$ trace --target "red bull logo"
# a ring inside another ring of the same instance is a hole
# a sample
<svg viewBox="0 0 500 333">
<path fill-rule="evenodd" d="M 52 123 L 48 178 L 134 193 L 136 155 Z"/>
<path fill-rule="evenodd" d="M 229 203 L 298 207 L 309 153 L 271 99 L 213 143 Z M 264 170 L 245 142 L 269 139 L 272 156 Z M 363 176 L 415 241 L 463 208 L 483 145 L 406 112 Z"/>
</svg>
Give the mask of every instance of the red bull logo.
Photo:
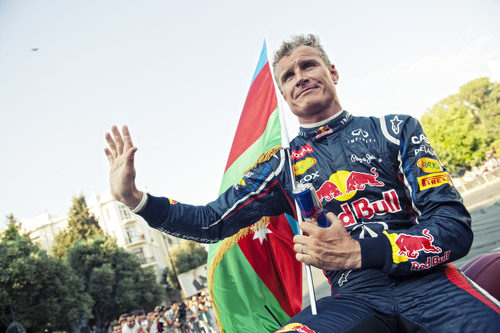
<svg viewBox="0 0 500 333">
<path fill-rule="evenodd" d="M 383 199 L 371 202 L 365 198 L 361 198 L 351 203 L 352 204 L 345 203 L 341 205 L 342 212 L 337 217 L 343 222 L 346 227 L 356 224 L 358 219 L 362 218 L 365 219 L 371 219 L 376 215 L 384 215 L 388 213 L 395 213 L 401 211 L 401 208 L 396 190 L 391 190 L 382 193 Z"/>
<path fill-rule="evenodd" d="M 288 324 L 277 331 L 275 333 L 286 332 L 290 332 L 309 333 L 315 333 L 315 331 L 307 327 L 306 325 L 298 323 L 292 323 Z"/>
<path fill-rule="evenodd" d="M 378 174 L 375 168 L 370 168 L 371 174 L 352 171 L 346 181 L 346 193 L 353 191 L 360 190 L 364 190 L 367 185 L 380 187 L 385 185 L 384 183 L 377 180 Z"/>
<path fill-rule="evenodd" d="M 324 198 L 327 202 L 334 199 L 341 201 L 345 201 L 351 198 L 356 194 L 358 190 L 365 190 L 366 186 L 372 186 L 381 187 L 385 185 L 385 184 L 377 179 L 379 175 L 376 171 L 376 168 L 371 168 L 370 173 L 366 173 L 354 171 L 350 172 L 343 170 L 338 171 L 330 176 L 329 180 L 325 181 L 317 191 L 318 197 L 321 202 Z"/>
<path fill-rule="evenodd" d="M 295 150 L 291 151 L 291 160 L 297 160 L 303 157 L 307 154 L 313 153 L 314 151 L 312 148 L 310 143 L 308 143 L 304 146 L 302 146 L 300 150 Z"/>
<path fill-rule="evenodd" d="M 320 126 L 316 132 L 316 139 L 318 139 L 329 134 L 333 133 L 333 130 L 327 126 Z"/>
<path fill-rule="evenodd" d="M 422 232 L 423 236 L 418 236 L 403 234 L 399 234 L 394 243 L 399 247 L 398 255 L 403 255 L 410 259 L 415 259 L 419 256 L 419 252 L 423 251 L 426 253 L 441 253 L 442 249 L 432 244 L 434 237 L 430 233 L 428 229 L 424 229 Z"/>
<path fill-rule="evenodd" d="M 420 264 L 417 262 L 412 262 L 412 265 L 411 270 L 413 270 L 417 271 L 430 269 L 430 268 L 440 264 L 446 261 L 450 258 L 451 251 L 447 251 L 446 250 L 443 256 L 434 256 L 428 257 L 425 263 Z"/>
</svg>

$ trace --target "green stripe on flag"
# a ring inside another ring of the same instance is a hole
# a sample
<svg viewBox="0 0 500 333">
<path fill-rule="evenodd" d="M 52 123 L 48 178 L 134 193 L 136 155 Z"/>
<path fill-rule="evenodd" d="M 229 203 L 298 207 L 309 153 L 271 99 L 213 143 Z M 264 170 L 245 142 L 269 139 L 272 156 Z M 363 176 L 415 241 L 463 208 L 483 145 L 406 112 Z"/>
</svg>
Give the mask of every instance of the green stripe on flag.
<svg viewBox="0 0 500 333">
<path fill-rule="evenodd" d="M 238 246 L 234 246 L 225 253 L 224 260 L 224 265 L 218 265 L 215 269 L 213 285 L 213 290 L 217 290 L 214 294 L 214 300 L 218 305 L 218 310 L 220 318 L 224 325 L 224 332 L 272 332 L 280 328 L 278 324 L 270 317 L 268 312 L 265 308 L 266 305 L 283 326 L 290 318 L 283 310 L 274 296 L 255 272 Z M 234 276 L 239 277 L 234 280 Z M 248 309 L 252 309 L 250 314 Z M 245 322 L 245 326 L 240 325 Z"/>
<path fill-rule="evenodd" d="M 270 116 L 266 126 L 266 128 L 262 135 L 230 166 L 223 176 L 220 193 L 222 193 L 237 182 L 243 177 L 242 173 L 253 165 L 259 156 L 268 150 L 278 145 L 281 145 L 281 126 L 280 124 L 278 108 L 276 108 Z"/>
<path fill-rule="evenodd" d="M 276 108 L 270 116 L 264 132 L 230 167 L 225 173 L 222 181 L 220 193 L 222 193 L 241 179 L 243 175 L 242 172 L 250 168 L 261 154 L 273 147 L 281 144 L 281 128 L 278 108 Z M 210 244 L 207 258 L 208 268 L 210 268 L 213 258 L 215 255 L 223 240 L 211 245 Z"/>
</svg>

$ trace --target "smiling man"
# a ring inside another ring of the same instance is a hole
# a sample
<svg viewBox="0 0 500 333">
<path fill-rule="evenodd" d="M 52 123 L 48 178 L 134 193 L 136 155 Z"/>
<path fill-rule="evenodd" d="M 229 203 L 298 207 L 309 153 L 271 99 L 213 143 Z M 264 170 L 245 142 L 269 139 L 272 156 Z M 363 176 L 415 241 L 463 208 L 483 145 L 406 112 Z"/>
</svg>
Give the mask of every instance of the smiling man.
<svg viewBox="0 0 500 333">
<path fill-rule="evenodd" d="M 446 170 L 441 164 L 417 120 L 407 115 L 390 115 L 383 117 L 354 117 L 342 108 L 335 88 L 340 76 L 314 35 L 295 37 L 282 45 L 276 53 L 273 65 L 276 80 L 286 101 L 301 124 L 300 134 L 291 142 L 295 182 L 313 184 L 331 222 L 329 228 L 321 228 L 312 223 L 302 223 L 301 228 L 309 236 L 294 236 L 296 260 L 323 269 L 332 287 L 332 295 L 317 301 L 318 315 L 312 317 L 310 309 L 305 309 L 291 319 L 281 332 L 366 332 L 467 331 L 496 332 L 500 327 L 498 303 L 461 275 L 457 269 L 447 263 L 462 257 L 469 251 L 473 237 L 470 225 L 470 217 Z M 278 150 L 268 161 L 257 164 L 243 179 L 206 206 L 193 206 L 142 193 L 135 187 L 134 148 L 127 126 L 120 131 L 115 127 L 106 136 L 109 146 L 105 151 L 111 167 L 110 180 L 113 195 L 140 215 L 152 226 L 173 235 L 203 242 L 216 242 L 259 220 L 263 216 L 294 214 L 290 169 L 286 167 L 287 156 L 285 150 Z"/>
</svg>

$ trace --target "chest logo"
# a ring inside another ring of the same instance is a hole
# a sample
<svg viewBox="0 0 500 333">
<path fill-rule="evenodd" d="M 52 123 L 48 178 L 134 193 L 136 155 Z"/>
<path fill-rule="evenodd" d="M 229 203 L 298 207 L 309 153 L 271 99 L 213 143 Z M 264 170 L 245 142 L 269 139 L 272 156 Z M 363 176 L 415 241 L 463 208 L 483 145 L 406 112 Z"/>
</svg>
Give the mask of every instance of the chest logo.
<svg viewBox="0 0 500 333">
<path fill-rule="evenodd" d="M 294 170 L 295 175 L 301 175 L 303 174 L 310 168 L 314 165 L 316 164 L 316 159 L 308 157 L 308 158 L 305 159 L 294 164 L 293 168 Z"/>
<path fill-rule="evenodd" d="M 334 199 L 341 201 L 345 201 L 350 199 L 356 194 L 358 190 L 362 191 L 365 190 L 366 186 L 372 186 L 381 187 L 385 185 L 385 184 L 377 179 L 379 176 L 375 168 L 371 168 L 370 173 L 366 173 L 354 171 L 350 172 L 349 171 L 341 170 L 331 175 L 328 180 L 323 183 L 321 187 L 317 190 L 317 194 L 320 201 L 324 199 L 328 202 Z"/>
<path fill-rule="evenodd" d="M 313 153 L 314 151 L 312 148 L 310 143 L 308 143 L 304 146 L 303 146 L 298 150 L 292 150 L 291 153 L 291 158 L 292 160 L 296 160 L 300 159 L 306 155 L 307 154 Z"/>
</svg>

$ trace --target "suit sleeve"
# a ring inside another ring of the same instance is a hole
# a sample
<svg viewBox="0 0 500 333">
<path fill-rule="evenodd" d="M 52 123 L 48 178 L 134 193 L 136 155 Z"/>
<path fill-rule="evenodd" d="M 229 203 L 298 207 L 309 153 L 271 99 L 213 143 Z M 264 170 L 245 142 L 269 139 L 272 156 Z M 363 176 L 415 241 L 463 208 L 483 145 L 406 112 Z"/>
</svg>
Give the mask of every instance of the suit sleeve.
<svg viewBox="0 0 500 333">
<path fill-rule="evenodd" d="M 461 258 L 467 254 L 472 243 L 473 235 L 471 228 L 471 217 L 464 205 L 461 196 L 455 188 L 447 171 L 440 162 L 420 124 L 416 119 L 408 116 L 386 116 L 382 129 L 392 148 L 392 152 L 399 159 L 399 175 L 404 181 L 405 189 L 411 201 L 411 208 L 416 216 L 413 226 L 406 229 L 386 230 L 381 238 L 381 246 L 385 247 L 385 260 L 382 270 L 392 275 L 403 275 L 418 271 L 427 270 L 439 265 Z M 400 120 L 402 127 L 392 126 Z"/>
<path fill-rule="evenodd" d="M 276 216 L 286 212 L 291 214 L 292 208 L 287 194 L 287 190 L 282 184 L 287 170 L 284 166 L 285 161 L 283 149 L 268 161 L 259 164 L 245 175 L 240 181 L 229 188 L 214 201 L 204 206 L 197 206 L 180 203 L 164 197 L 156 197 L 148 194 L 148 200 L 146 206 L 137 214 L 144 218 L 150 226 L 177 237 L 193 240 L 202 243 L 213 243 L 237 233 L 241 229 L 246 227 L 258 221 L 262 216 Z"/>
</svg>

